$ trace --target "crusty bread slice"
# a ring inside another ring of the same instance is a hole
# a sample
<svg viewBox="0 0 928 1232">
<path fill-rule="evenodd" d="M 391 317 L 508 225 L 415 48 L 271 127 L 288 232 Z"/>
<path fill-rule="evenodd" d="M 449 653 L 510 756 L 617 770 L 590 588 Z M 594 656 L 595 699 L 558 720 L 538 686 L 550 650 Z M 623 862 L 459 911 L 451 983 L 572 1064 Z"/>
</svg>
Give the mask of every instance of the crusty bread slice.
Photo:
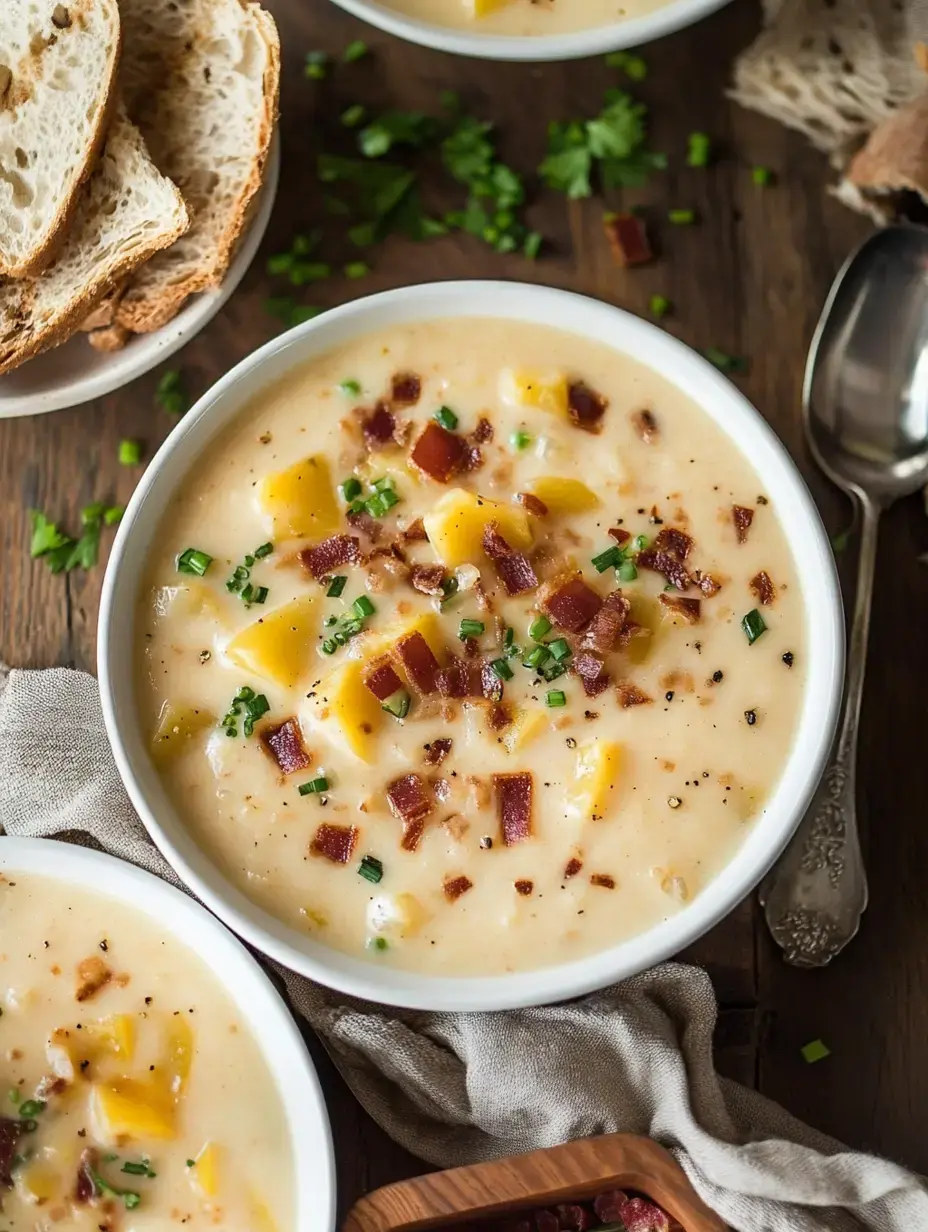
<svg viewBox="0 0 928 1232">
<path fill-rule="evenodd" d="M 185 205 L 176 187 L 158 171 L 148 155 L 143 138 L 119 106 L 114 116 L 98 167 L 84 189 L 70 232 L 54 264 L 35 278 L 0 282 L 0 373 L 7 372 L 39 352 L 66 340 L 114 285 L 157 252 L 174 242 L 190 223 Z"/>
<path fill-rule="evenodd" d="M 120 18 L 116 0 L 0 0 L 0 275 L 20 277 L 37 273 L 53 259 L 79 201 L 81 185 L 93 171 L 109 120 L 120 48 Z"/>
<path fill-rule="evenodd" d="M 158 168 L 179 186 L 192 212 L 192 225 L 181 241 L 139 270 L 116 308 L 116 322 L 137 333 L 157 330 L 175 316 L 190 294 L 219 285 L 228 267 L 237 240 L 247 220 L 249 204 L 260 188 L 277 115 L 280 67 L 279 39 L 273 18 L 253 0 L 121 0 L 125 50 L 120 78 L 132 119 L 140 126 Z"/>
</svg>

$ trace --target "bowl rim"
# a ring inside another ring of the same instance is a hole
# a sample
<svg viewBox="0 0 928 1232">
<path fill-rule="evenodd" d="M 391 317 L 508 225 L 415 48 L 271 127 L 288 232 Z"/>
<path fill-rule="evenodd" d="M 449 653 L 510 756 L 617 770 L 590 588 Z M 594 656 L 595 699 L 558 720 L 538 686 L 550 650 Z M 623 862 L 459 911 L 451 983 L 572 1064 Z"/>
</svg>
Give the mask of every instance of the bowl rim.
<svg viewBox="0 0 928 1232">
<path fill-rule="evenodd" d="M 533 36 L 494 35 L 469 32 L 408 17 L 374 0 L 333 0 L 341 7 L 356 17 L 385 32 L 406 41 L 447 53 L 493 61 L 534 62 L 565 61 L 643 45 L 692 25 L 726 5 L 731 0 L 670 0 L 658 9 L 634 18 L 568 34 Z"/>
<path fill-rule="evenodd" d="M 616 307 L 572 292 L 514 282 L 459 281 L 424 284 L 381 293 L 340 306 L 270 341 L 223 377 L 176 426 L 154 458 L 133 495 L 116 536 L 103 587 L 98 633 L 99 676 L 105 725 L 122 781 L 148 832 L 178 874 L 207 906 L 251 944 L 284 965 L 335 990 L 372 1001 L 416 1009 L 487 1011 L 551 1003 L 597 990 L 670 957 L 708 931 L 757 886 L 792 836 L 819 782 L 832 741 L 843 686 L 844 612 L 833 554 L 816 506 L 796 466 L 772 429 L 738 389 L 703 357 L 655 325 Z M 340 344 L 383 327 L 442 317 L 525 321 L 587 336 L 660 372 L 725 430 L 763 480 L 788 540 L 804 549 L 793 557 L 806 601 L 806 686 L 794 743 L 775 792 L 730 862 L 690 904 L 645 933 L 569 964 L 492 977 L 443 977 L 380 966 L 323 945 L 271 916 L 234 887 L 187 833 L 148 757 L 134 705 L 134 673 L 123 668 L 132 658 L 136 601 L 147 549 L 174 491 L 205 448 L 241 411 L 285 373 Z"/>
<path fill-rule="evenodd" d="M 75 408 L 121 389 L 152 370 L 194 339 L 226 305 L 250 269 L 266 233 L 276 201 L 281 169 L 280 137 L 276 129 L 269 150 L 265 173 L 251 220 L 246 229 L 218 289 L 197 292 L 172 320 L 153 333 L 136 335 L 124 349 L 113 354 L 96 370 L 53 389 L 41 389 L 21 395 L 3 392 L 3 380 L 42 362 L 45 354 L 41 353 L 13 372 L 0 377 L 0 419 L 20 418 Z M 79 333 L 66 341 L 63 346 L 78 342 L 89 348 L 89 342 Z M 46 354 L 54 354 L 59 348 L 54 348 Z"/>
<path fill-rule="evenodd" d="M 334 1150 L 328 1112 L 316 1069 L 293 1016 L 261 966 L 229 929 L 195 899 L 155 875 L 124 860 L 101 851 L 52 838 L 30 838 L 6 835 L 0 838 L 0 873 L 19 873 L 66 882 L 94 895 L 116 899 L 132 910 L 150 918 L 211 969 L 216 980 L 244 1018 L 277 1087 L 280 1104 L 289 1124 L 293 1166 L 296 1225 L 302 1232 L 335 1232 L 336 1182 Z M 314 1143 L 314 1162 L 307 1161 L 304 1142 Z"/>
</svg>

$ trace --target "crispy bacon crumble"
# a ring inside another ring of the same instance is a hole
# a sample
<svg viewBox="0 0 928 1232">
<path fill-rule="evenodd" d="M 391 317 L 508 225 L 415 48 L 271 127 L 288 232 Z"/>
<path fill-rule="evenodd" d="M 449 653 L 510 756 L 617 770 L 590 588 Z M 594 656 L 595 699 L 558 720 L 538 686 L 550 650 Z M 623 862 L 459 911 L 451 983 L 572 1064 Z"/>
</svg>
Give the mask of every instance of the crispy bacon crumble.
<svg viewBox="0 0 928 1232">
<path fill-rule="evenodd" d="M 747 541 L 748 534 L 754 518 L 754 510 L 750 508 L 738 505 L 732 505 L 732 518 L 738 543 L 742 544 Z"/>
<path fill-rule="evenodd" d="M 261 732 L 262 743 L 274 760 L 283 774 L 289 774 L 310 767 L 311 759 L 303 744 L 301 731 L 296 718 L 290 717 L 275 727 L 267 728 Z"/>
<path fill-rule="evenodd" d="M 344 534 L 337 534 L 326 539 L 315 545 L 300 552 L 298 557 L 301 564 L 317 581 L 332 574 L 335 569 L 345 565 L 358 563 L 360 559 L 360 544 L 358 539 Z"/>
<path fill-rule="evenodd" d="M 441 483 L 447 483 L 457 471 L 464 466 L 469 448 L 464 438 L 449 431 L 434 420 L 430 420 L 424 428 L 415 443 L 410 455 L 410 462 L 431 479 Z"/>
<path fill-rule="evenodd" d="M 530 837 L 532 833 L 533 776 L 530 772 L 496 773 L 492 777 L 502 838 L 505 845 L 511 846 Z"/>
<path fill-rule="evenodd" d="M 451 902 L 455 901 L 470 889 L 473 885 L 472 881 L 465 875 L 446 879 L 443 884 L 443 891 L 446 898 Z"/>
<path fill-rule="evenodd" d="M 613 258 L 618 265 L 624 268 L 643 264 L 649 262 L 653 256 L 643 220 L 633 213 L 612 213 L 604 216 L 603 223 L 605 232 Z"/>
<path fill-rule="evenodd" d="M 764 571 L 760 571 L 748 583 L 761 605 L 770 606 L 776 599 L 776 589 L 769 575 Z"/>
<path fill-rule="evenodd" d="M 573 424 L 577 427 L 588 432 L 597 434 L 602 431 L 604 415 L 608 407 L 608 400 L 582 382 L 574 382 L 568 386 L 568 413 Z"/>
<path fill-rule="evenodd" d="M 317 827 L 309 848 L 311 855 L 323 857 L 334 863 L 347 864 L 352 857 L 359 833 L 356 827 L 337 824 L 323 823 Z"/>
</svg>

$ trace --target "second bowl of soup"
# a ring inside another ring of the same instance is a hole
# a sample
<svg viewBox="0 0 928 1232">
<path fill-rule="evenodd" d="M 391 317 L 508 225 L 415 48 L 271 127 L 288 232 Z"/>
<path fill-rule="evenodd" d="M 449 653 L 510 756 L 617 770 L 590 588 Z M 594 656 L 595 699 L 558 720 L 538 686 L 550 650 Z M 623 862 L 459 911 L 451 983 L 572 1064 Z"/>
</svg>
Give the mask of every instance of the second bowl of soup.
<svg viewBox="0 0 928 1232">
<path fill-rule="evenodd" d="M 218 385 L 172 434 L 135 494 L 113 553 L 101 616 L 100 673 L 110 738 L 135 805 L 178 872 L 231 926 L 284 963 L 337 987 L 401 1004 L 490 1008 L 568 996 L 648 965 L 694 939 L 753 887 L 790 836 L 818 778 L 832 732 L 842 661 L 840 606 L 828 544 L 806 490 L 778 441 L 732 386 L 689 350 L 649 324 L 578 296 L 512 285 L 470 283 L 397 291 L 343 308 L 265 348 Z"/>
</svg>

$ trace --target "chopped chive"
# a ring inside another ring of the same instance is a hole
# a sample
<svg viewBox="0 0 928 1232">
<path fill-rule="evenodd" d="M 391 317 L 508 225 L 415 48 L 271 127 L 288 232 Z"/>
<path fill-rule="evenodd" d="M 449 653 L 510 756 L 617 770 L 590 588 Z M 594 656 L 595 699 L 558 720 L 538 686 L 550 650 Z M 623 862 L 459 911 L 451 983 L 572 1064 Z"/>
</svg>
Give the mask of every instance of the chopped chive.
<svg viewBox="0 0 928 1232">
<path fill-rule="evenodd" d="M 329 780 L 323 776 L 320 776 L 298 786 L 299 795 L 304 796 L 314 794 L 321 794 L 329 790 Z"/>
<path fill-rule="evenodd" d="M 347 379 L 339 383 L 338 389 L 347 396 L 356 397 L 360 395 L 362 391 L 362 386 L 357 380 L 351 379 Z"/>
<path fill-rule="evenodd" d="M 327 597 L 337 598 L 341 596 L 347 583 L 347 576 L 339 575 L 332 577 L 326 592 Z"/>
<path fill-rule="evenodd" d="M 118 459 L 120 464 L 124 466 L 134 466 L 140 463 L 142 456 L 142 446 L 140 441 L 129 439 L 124 439 L 119 442 L 118 453 Z"/>
<path fill-rule="evenodd" d="M 177 568 L 178 572 L 204 577 L 213 559 L 213 558 L 203 551 L 189 547 L 177 559 Z"/>
<path fill-rule="evenodd" d="M 815 1063 L 826 1058 L 830 1055 L 830 1050 L 820 1038 L 808 1043 L 801 1048 L 801 1054 L 806 1063 L 811 1064 Z"/>
<path fill-rule="evenodd" d="M 514 673 L 505 659 L 502 658 L 491 661 L 490 667 L 499 680 L 503 681 L 512 679 Z"/>
<path fill-rule="evenodd" d="M 362 595 L 353 602 L 352 609 L 359 619 L 364 619 L 374 614 L 376 610 L 375 606 L 367 596 Z"/>
<path fill-rule="evenodd" d="M 768 186 L 773 181 L 773 174 L 770 168 L 763 166 L 755 166 L 752 170 L 752 180 L 755 185 L 760 186 Z"/>
<path fill-rule="evenodd" d="M 617 572 L 618 579 L 623 582 L 630 582 L 636 580 L 638 576 L 638 569 L 634 562 L 629 560 L 625 560 L 619 566 Z"/>
<path fill-rule="evenodd" d="M 20 1092 L 15 1088 L 11 1088 L 8 1092 L 8 1097 L 10 1102 L 15 1105 L 19 1104 L 21 1097 Z"/>
<path fill-rule="evenodd" d="M 252 595 L 250 599 L 245 601 L 252 604 L 261 605 L 265 603 L 269 592 L 268 588 L 264 586 L 259 586 L 253 589 Z"/>
<path fill-rule="evenodd" d="M 453 410 L 446 406 L 443 406 L 436 411 L 433 418 L 444 428 L 451 432 L 458 427 L 458 417 Z"/>
<path fill-rule="evenodd" d="M 46 1106 L 44 1102 L 36 1099 L 31 1099 L 23 1102 L 19 1107 L 19 1115 L 23 1118 L 33 1118 L 41 1113 Z"/>
<path fill-rule="evenodd" d="M 361 40 L 353 40 L 345 49 L 342 55 L 342 59 L 344 63 L 353 63 L 365 57 L 368 53 L 368 48 L 366 43 Z"/>
<path fill-rule="evenodd" d="M 329 615 L 324 618 L 323 625 L 326 629 L 335 626 L 338 622 L 338 617 L 334 615 Z"/>
<path fill-rule="evenodd" d="M 476 619 L 463 618 L 460 623 L 458 636 L 462 641 L 469 637 L 477 637 L 485 632 L 485 623 Z"/>
<path fill-rule="evenodd" d="M 343 111 L 340 118 L 343 126 L 350 128 L 356 127 L 362 123 L 366 116 L 366 110 L 364 106 L 360 104 L 354 104 Z"/>
<path fill-rule="evenodd" d="M 591 559 L 591 563 L 596 570 L 600 573 L 611 567 L 616 567 L 621 563 L 622 557 L 621 549 L 616 545 L 614 545 Z"/>
<path fill-rule="evenodd" d="M 703 132 L 694 132 L 689 134 L 688 141 L 687 166 L 702 168 L 709 164 L 711 153 L 711 142 L 709 136 Z"/>
<path fill-rule="evenodd" d="M 444 597 L 442 601 L 443 605 L 451 600 L 457 594 L 459 587 L 457 577 L 449 576 L 442 581 L 441 586 Z"/>
<path fill-rule="evenodd" d="M 521 430 L 517 430 L 510 435 L 510 443 L 513 448 L 518 451 L 522 451 L 529 447 L 532 442 L 532 437 L 528 432 Z"/>
<path fill-rule="evenodd" d="M 195 1159 L 186 1159 L 186 1167 L 191 1168 L 195 1166 Z"/>
<path fill-rule="evenodd" d="M 376 492 L 381 493 L 388 490 L 392 490 L 394 486 L 394 479 L 390 476 L 385 476 L 377 479 L 372 482 L 371 486 Z"/>
<path fill-rule="evenodd" d="M 409 711 L 411 699 L 409 693 L 405 690 L 400 689 L 388 697 L 382 704 L 381 708 L 386 712 L 391 714 L 398 719 L 402 719 L 406 717 Z"/>
<path fill-rule="evenodd" d="M 514 640 L 514 629 L 510 626 L 505 629 L 504 638 L 504 645 L 508 648 L 512 647 Z"/>
<path fill-rule="evenodd" d="M 379 951 L 385 951 L 389 948 L 389 944 L 386 938 L 382 937 L 372 938 L 368 943 L 368 946 Z"/>
<path fill-rule="evenodd" d="M 536 642 L 540 641 L 552 628 L 551 622 L 546 616 L 538 616 L 532 622 L 529 628 L 529 636 Z"/>
<path fill-rule="evenodd" d="M 356 477 L 352 476 L 344 480 L 340 486 L 340 492 L 344 499 L 348 502 L 354 501 L 362 493 L 362 485 Z"/>
<path fill-rule="evenodd" d="M 329 655 L 334 654 L 337 648 L 337 644 L 333 638 L 328 638 L 323 641 L 321 645 L 321 649 L 324 654 Z"/>
<path fill-rule="evenodd" d="M 571 649 L 566 639 L 560 638 L 547 644 L 547 650 L 555 660 L 559 662 L 569 657 L 572 653 Z"/>
<path fill-rule="evenodd" d="M 762 615 L 757 609 L 753 609 L 742 618 L 741 625 L 750 646 L 766 631 L 767 627 Z"/>
<path fill-rule="evenodd" d="M 149 1165 L 143 1162 L 125 1161 L 122 1165 L 120 1171 L 125 1174 L 151 1177 L 155 1175 L 151 1170 Z"/>
<path fill-rule="evenodd" d="M 528 233 L 523 243 L 523 254 L 527 260 L 535 260 L 539 254 L 543 241 L 543 237 L 541 233 L 537 231 L 533 231 Z"/>
<path fill-rule="evenodd" d="M 547 706 L 553 708 L 566 706 L 566 695 L 564 691 L 560 690 L 550 690 L 546 692 L 545 702 Z"/>
<path fill-rule="evenodd" d="M 344 276 L 352 280 L 357 280 L 364 277 L 371 272 L 371 268 L 366 262 L 360 261 L 348 262 L 343 268 Z"/>
<path fill-rule="evenodd" d="M 747 368 L 747 362 L 743 357 L 733 356 L 715 347 L 708 347 L 703 352 L 704 357 L 722 372 L 745 372 Z"/>
<path fill-rule="evenodd" d="M 545 663 L 550 656 L 545 646 L 536 646 L 533 650 L 523 657 L 522 661 L 525 666 L 533 670 L 538 669 Z"/>
<path fill-rule="evenodd" d="M 671 310 L 672 306 L 671 302 L 666 296 L 659 294 L 655 294 L 650 297 L 649 306 L 650 312 L 655 318 L 660 319 L 667 315 Z"/>
<path fill-rule="evenodd" d="M 556 660 L 541 666 L 540 673 L 544 680 L 549 682 L 562 675 L 567 671 L 567 666 L 566 662 Z"/>
<path fill-rule="evenodd" d="M 112 506 L 105 509 L 103 515 L 103 521 L 106 526 L 112 526 L 118 524 L 121 520 L 125 512 L 124 506 Z"/>
<path fill-rule="evenodd" d="M 365 511 L 366 503 L 363 499 L 355 499 L 350 502 L 348 511 L 352 513 L 360 513 Z"/>
<path fill-rule="evenodd" d="M 246 713 L 243 725 L 243 732 L 246 737 L 250 737 L 253 733 L 255 722 L 270 710 L 269 703 L 265 695 L 260 694 L 245 702 Z"/>
<path fill-rule="evenodd" d="M 273 553 L 273 543 L 267 542 L 255 549 L 254 556 L 257 559 L 262 559 Z"/>
<path fill-rule="evenodd" d="M 644 534 L 639 534 L 632 540 L 632 549 L 636 552 L 641 552 L 647 547 L 648 539 Z"/>
<path fill-rule="evenodd" d="M 674 209 L 669 211 L 667 216 L 670 223 L 674 225 L 690 225 L 694 223 L 696 218 L 695 211 L 691 209 Z"/>
<path fill-rule="evenodd" d="M 606 67 L 622 69 L 631 80 L 640 82 L 647 77 L 647 64 L 643 57 L 635 53 L 623 50 L 610 53 L 606 56 Z"/>
<path fill-rule="evenodd" d="M 311 80 L 321 80 L 325 78 L 327 69 L 328 56 L 325 51 L 317 50 L 306 52 L 304 68 L 304 75 Z"/>
<path fill-rule="evenodd" d="M 357 871 L 361 877 L 374 884 L 379 883 L 383 877 L 383 864 L 379 859 L 371 856 L 365 855 L 362 859 L 358 867 Z"/>
</svg>

